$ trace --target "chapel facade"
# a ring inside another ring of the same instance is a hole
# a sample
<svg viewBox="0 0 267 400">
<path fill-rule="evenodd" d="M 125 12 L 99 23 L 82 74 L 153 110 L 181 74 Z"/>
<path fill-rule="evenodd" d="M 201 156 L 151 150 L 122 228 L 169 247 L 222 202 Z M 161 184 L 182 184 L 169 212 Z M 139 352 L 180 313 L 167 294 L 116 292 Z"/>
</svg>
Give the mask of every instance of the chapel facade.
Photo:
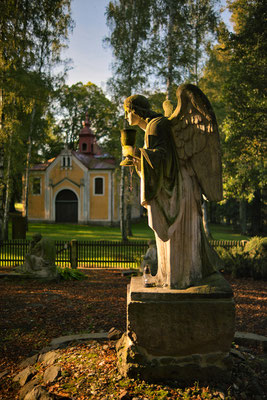
<svg viewBox="0 0 267 400">
<path fill-rule="evenodd" d="M 28 220 L 33 221 L 58 222 L 60 223 L 101 224 L 110 225 L 119 221 L 119 183 L 115 176 L 115 159 L 108 154 L 104 154 L 97 143 L 95 134 L 92 131 L 87 112 L 86 117 L 79 135 L 79 150 L 75 151 L 71 150 L 66 146 L 58 156 L 41 164 L 35 165 L 31 168 L 29 177 L 30 181 L 28 201 Z"/>
</svg>

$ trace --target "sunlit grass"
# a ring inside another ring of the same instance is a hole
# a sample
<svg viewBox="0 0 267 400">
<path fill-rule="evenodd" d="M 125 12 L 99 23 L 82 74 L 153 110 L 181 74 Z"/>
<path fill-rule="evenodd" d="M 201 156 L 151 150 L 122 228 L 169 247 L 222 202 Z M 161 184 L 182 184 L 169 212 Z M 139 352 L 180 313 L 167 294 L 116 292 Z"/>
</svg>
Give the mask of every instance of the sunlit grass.
<svg viewBox="0 0 267 400">
<path fill-rule="evenodd" d="M 248 240 L 249 238 L 248 236 L 242 235 L 238 233 L 234 232 L 232 227 L 227 225 L 210 224 L 210 229 L 214 240 Z"/>
<path fill-rule="evenodd" d="M 73 239 L 82 240 L 101 240 L 120 241 L 121 239 L 120 227 L 101 226 L 70 224 L 57 224 L 35 223 L 29 223 L 29 230 L 27 233 L 27 238 L 30 239 L 34 233 L 39 232 L 44 236 L 49 237 L 56 240 L 69 240 Z M 128 239 L 133 240 L 145 240 L 153 238 L 153 233 L 151 229 L 147 226 L 145 222 L 133 224 L 133 236 Z"/>
<path fill-rule="evenodd" d="M 54 224 L 42 222 L 30 222 L 27 234 L 27 239 L 31 239 L 33 234 L 38 232 L 44 236 L 56 240 L 64 240 L 69 241 L 73 239 L 80 240 L 96 240 L 121 241 L 121 235 L 119 226 L 114 227 L 106 226 L 83 225 L 75 224 Z M 210 224 L 210 229 L 214 240 L 245 240 L 249 238 L 234 232 L 231 226 Z M 148 226 L 146 217 L 140 222 L 132 224 L 132 230 L 133 236 L 128 238 L 130 240 L 145 240 L 154 239 L 154 233 Z M 9 238 L 12 239 L 12 231 L 11 222 L 10 220 L 9 231 Z M 20 212 L 22 208 L 22 204 L 16 203 L 16 209 Z"/>
<path fill-rule="evenodd" d="M 41 233 L 43 237 L 48 237 L 55 240 L 62 240 L 69 241 L 73 239 L 80 240 L 96 240 L 119 241 L 121 240 L 121 235 L 120 228 L 118 227 L 88 225 L 70 224 L 54 224 L 42 222 L 29 222 L 28 227 L 28 231 L 26 234 L 26 239 L 31 239 L 36 232 Z M 155 238 L 153 232 L 148 226 L 146 220 L 132 225 L 133 236 L 128 238 L 131 240 L 147 240 Z M 9 227 L 9 239 L 12 239 L 12 224 L 10 220 Z"/>
</svg>

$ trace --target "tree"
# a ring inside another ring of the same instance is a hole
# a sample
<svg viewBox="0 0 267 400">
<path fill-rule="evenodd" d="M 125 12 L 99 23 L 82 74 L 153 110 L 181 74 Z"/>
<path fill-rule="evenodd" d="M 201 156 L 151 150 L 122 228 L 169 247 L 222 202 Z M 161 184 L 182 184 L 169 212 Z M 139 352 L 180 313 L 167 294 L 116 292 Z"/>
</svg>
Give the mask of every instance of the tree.
<svg viewBox="0 0 267 400">
<path fill-rule="evenodd" d="M 112 48 L 113 52 L 114 60 L 112 64 L 113 77 L 108 82 L 109 89 L 118 102 L 132 94 L 132 90 L 137 90 L 143 87 L 147 81 L 147 53 L 146 42 L 150 27 L 150 12 L 151 0 L 115 0 L 109 2 L 106 12 L 107 25 L 110 31 L 109 36 L 104 39 L 104 43 Z"/>
<path fill-rule="evenodd" d="M 214 35 L 217 18 L 214 9 L 217 0 L 169 0 L 163 1 L 159 0 L 154 2 L 155 6 L 152 9 L 153 23 L 152 37 L 150 43 L 150 60 L 154 60 L 154 72 L 163 82 L 166 87 L 166 101 L 164 105 L 165 116 L 169 116 L 172 112 L 171 99 L 176 104 L 175 92 L 178 85 L 183 81 L 188 80 L 198 84 L 201 71 L 202 63 L 205 57 L 205 49 L 208 38 L 212 37 L 209 33 Z M 203 206 L 204 225 L 207 235 L 210 236 L 206 215 L 205 200 Z"/>
<path fill-rule="evenodd" d="M 234 24 L 234 32 L 230 33 L 222 24 L 220 28 L 219 44 L 213 51 L 213 57 L 209 65 L 209 77 L 220 94 L 219 99 L 225 106 L 226 116 L 221 123 L 221 127 L 223 134 L 223 141 L 224 187 L 227 198 L 233 197 L 239 200 L 240 206 L 240 222 L 242 233 L 246 232 L 246 202 L 252 202 L 257 192 L 266 186 L 266 175 L 264 163 L 264 159 L 266 152 L 266 103 L 265 99 L 266 95 L 265 69 L 266 63 L 266 9 L 264 0 L 247 1 L 235 0 L 229 4 L 229 8 L 232 13 L 232 20 Z M 214 61 L 220 66 L 221 76 L 214 72 Z"/>
<path fill-rule="evenodd" d="M 197 85 L 198 85 L 201 76 L 209 42 L 214 40 L 219 18 L 215 10 L 215 8 L 219 0 L 188 0 L 187 7 L 187 28 L 190 41 L 189 48 L 192 70 L 191 68 L 189 79 Z"/>
<path fill-rule="evenodd" d="M 79 82 L 71 86 L 64 85 L 60 91 L 59 96 L 59 108 L 58 112 L 60 120 L 57 124 L 61 132 L 65 135 L 66 141 L 71 147 L 75 148 L 77 142 L 79 137 L 79 132 L 81 128 L 81 119 L 84 118 L 85 112 L 88 111 L 88 115 L 92 125 L 95 135 L 102 140 L 108 141 L 117 121 L 117 106 L 109 100 L 104 94 L 102 90 L 94 84 L 89 82 L 85 85 Z"/>
<path fill-rule="evenodd" d="M 110 30 L 110 35 L 105 39 L 105 43 L 111 47 L 113 51 L 114 59 L 112 66 L 113 74 L 113 78 L 109 80 L 108 86 L 117 102 L 120 103 L 121 99 L 130 96 L 133 90 L 137 90 L 145 84 L 147 79 L 147 56 L 146 41 L 150 26 L 150 0 L 115 0 L 110 2 L 106 10 L 107 24 Z M 120 223 L 122 239 L 126 241 L 127 237 L 125 218 L 125 167 L 121 167 L 120 194 Z M 127 215 L 130 216 L 130 204 L 128 201 L 128 210 Z"/>
<path fill-rule="evenodd" d="M 191 57 L 189 50 L 190 39 L 187 30 L 186 0 L 169 0 L 163 1 L 159 0 L 155 0 L 151 8 L 152 26 L 151 34 L 148 47 L 148 60 L 155 76 L 159 78 L 166 88 L 166 99 L 170 100 L 174 100 L 175 91 L 174 86 L 185 80 L 187 75 L 187 70 L 189 69 Z"/>
<path fill-rule="evenodd" d="M 49 104 L 49 96 L 53 87 L 52 68 L 60 62 L 60 52 L 63 46 L 72 23 L 70 15 L 70 0 L 41 0 L 37 3 L 26 0 L 2 0 L 0 7 L 0 25 L 1 29 L 0 52 L 0 87 L 2 91 L 1 112 L 2 116 L 1 135 L 1 140 L 3 144 L 8 142 L 8 137 L 16 132 L 23 136 L 25 132 L 22 122 L 26 117 L 28 129 L 27 166 L 26 171 L 30 168 L 32 144 L 38 142 L 37 128 L 45 113 Z M 28 181 L 26 172 L 26 187 L 24 191 L 26 198 L 26 216 L 27 214 L 27 203 Z M 19 129 L 17 125 L 17 121 L 21 123 Z M 7 183 L 10 179 L 8 173 Z"/>
<path fill-rule="evenodd" d="M 190 80 L 197 84 L 200 76 L 203 59 L 205 58 L 205 47 L 208 39 L 215 37 L 209 34 L 214 34 L 217 18 L 214 9 L 218 0 L 168 0 L 164 1 L 160 0 L 154 0 L 151 8 L 152 22 L 152 29 L 148 47 L 149 51 L 148 61 L 153 71 L 166 87 L 166 99 L 172 100 L 176 101 L 175 96 L 175 90 L 180 83 Z"/>
</svg>

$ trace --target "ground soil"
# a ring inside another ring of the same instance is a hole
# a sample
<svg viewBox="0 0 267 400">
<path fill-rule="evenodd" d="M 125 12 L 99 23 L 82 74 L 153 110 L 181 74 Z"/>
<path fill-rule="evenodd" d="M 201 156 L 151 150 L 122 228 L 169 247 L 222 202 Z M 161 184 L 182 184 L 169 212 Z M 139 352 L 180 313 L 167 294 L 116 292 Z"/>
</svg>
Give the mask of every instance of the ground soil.
<svg viewBox="0 0 267 400">
<path fill-rule="evenodd" d="M 0 322 L 0 379 L 2 374 L 2 399 L 15 399 L 12 387 L 8 387 L 9 380 L 4 377 L 11 377 L 18 370 L 18 366 L 21 361 L 47 345 L 53 338 L 74 333 L 109 331 L 113 327 L 125 332 L 126 320 L 126 287 L 131 278 L 123 276 L 118 271 L 90 270 L 82 270 L 88 275 L 88 279 L 80 281 L 43 282 L 36 280 L 22 279 L 0 279 L 1 305 Z M 267 295 L 266 282 L 249 279 L 234 279 L 226 276 L 233 289 L 236 306 L 236 331 L 249 332 L 267 336 L 267 308 L 266 301 Z M 255 348 L 255 353 L 260 352 L 260 348 Z"/>
</svg>

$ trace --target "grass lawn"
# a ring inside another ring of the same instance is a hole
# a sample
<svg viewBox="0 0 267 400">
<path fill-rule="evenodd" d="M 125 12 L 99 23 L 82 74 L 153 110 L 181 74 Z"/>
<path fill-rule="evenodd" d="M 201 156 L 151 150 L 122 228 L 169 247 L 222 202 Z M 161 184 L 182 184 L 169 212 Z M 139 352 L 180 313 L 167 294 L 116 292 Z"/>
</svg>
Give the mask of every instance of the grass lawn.
<svg viewBox="0 0 267 400">
<path fill-rule="evenodd" d="M 72 239 L 83 240 L 104 240 L 121 241 L 121 235 L 119 227 L 96 226 L 90 225 L 66 224 L 50 224 L 42 222 L 33 222 L 29 224 L 29 230 L 27 233 L 27 239 L 31 239 L 32 235 L 37 232 L 41 233 L 44 237 L 48 237 L 55 240 L 63 240 L 68 241 Z M 217 240 L 244 240 L 249 238 L 233 232 L 232 226 L 218 225 L 211 224 L 210 228 L 214 239 Z M 133 236 L 128 239 L 132 240 L 148 240 L 154 238 L 154 233 L 148 226 L 145 218 L 143 221 L 133 224 L 132 227 Z M 10 221 L 9 230 L 9 238 L 12 239 L 11 228 L 11 223 Z"/>
<path fill-rule="evenodd" d="M 249 240 L 249 236 L 242 235 L 234 232 L 232 226 L 215 224 L 210 224 L 210 229 L 214 240 Z"/>
</svg>

